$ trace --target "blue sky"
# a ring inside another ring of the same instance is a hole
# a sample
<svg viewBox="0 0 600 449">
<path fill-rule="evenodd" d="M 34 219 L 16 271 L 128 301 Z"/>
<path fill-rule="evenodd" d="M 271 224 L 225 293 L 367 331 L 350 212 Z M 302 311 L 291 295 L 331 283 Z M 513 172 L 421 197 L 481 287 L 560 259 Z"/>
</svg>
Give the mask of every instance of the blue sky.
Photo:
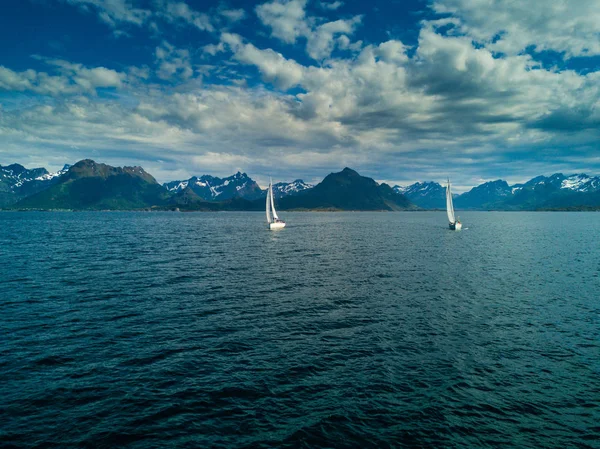
<svg viewBox="0 0 600 449">
<path fill-rule="evenodd" d="M 277 0 L 266 1 L 87 0 L 11 0 L 0 5 L 0 165 L 15 162 L 54 169 L 87 157 L 114 165 L 141 165 L 163 182 L 202 174 L 227 175 L 241 169 L 263 184 L 270 174 L 275 179 L 317 181 L 328 173 L 349 166 L 366 175 L 395 184 L 452 177 L 459 191 L 488 180 L 502 178 L 515 183 L 540 174 L 585 172 L 600 174 L 600 4 L 595 0 L 546 0 L 542 6 L 538 1 L 464 0 L 365 1 Z"/>
</svg>

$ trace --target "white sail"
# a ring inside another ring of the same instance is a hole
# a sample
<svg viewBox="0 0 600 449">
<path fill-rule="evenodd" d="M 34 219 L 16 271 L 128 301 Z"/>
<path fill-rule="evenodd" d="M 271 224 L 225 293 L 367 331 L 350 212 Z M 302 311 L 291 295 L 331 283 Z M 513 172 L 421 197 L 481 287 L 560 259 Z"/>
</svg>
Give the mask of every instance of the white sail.
<svg viewBox="0 0 600 449">
<path fill-rule="evenodd" d="M 446 192 L 446 196 L 447 214 L 449 221 L 452 224 L 456 222 L 453 205 L 451 189 L 449 179 Z"/>
<path fill-rule="evenodd" d="M 266 212 L 267 222 L 270 223 L 272 222 L 271 211 L 270 207 L 271 207 L 270 203 L 271 185 L 270 183 L 267 191 L 266 200 Z"/>
<path fill-rule="evenodd" d="M 274 197 L 272 189 L 272 183 L 270 183 L 269 186 L 269 190 L 271 202 L 272 212 L 273 216 L 275 220 L 278 220 L 279 218 L 276 211 L 274 204 Z"/>
</svg>

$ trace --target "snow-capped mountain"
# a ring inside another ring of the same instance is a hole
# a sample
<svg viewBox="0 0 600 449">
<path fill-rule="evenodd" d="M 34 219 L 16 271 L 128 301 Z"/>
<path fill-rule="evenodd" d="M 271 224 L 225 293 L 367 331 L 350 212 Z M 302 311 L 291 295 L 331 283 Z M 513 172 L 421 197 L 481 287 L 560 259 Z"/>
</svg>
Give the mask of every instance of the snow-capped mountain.
<svg viewBox="0 0 600 449">
<path fill-rule="evenodd" d="M 520 210 L 533 210 L 543 208 L 559 208 L 583 206 L 600 204 L 600 177 L 594 177 L 583 174 L 575 174 L 567 176 L 557 173 L 550 176 L 538 176 L 524 183 L 509 185 L 505 180 L 499 180 L 483 183 L 460 195 L 454 195 L 454 204 L 457 209 L 497 209 Z M 418 206 L 427 209 L 445 209 L 445 187 L 435 182 L 418 182 L 408 186 L 395 186 L 393 190 L 403 194 Z"/>
<path fill-rule="evenodd" d="M 600 177 L 591 177 L 585 174 L 574 174 L 566 176 L 561 173 L 557 173 L 548 177 L 544 176 L 538 176 L 525 183 L 512 186 L 512 197 L 505 201 L 505 205 L 510 208 L 529 209 L 552 208 L 560 208 L 597 205 L 600 201 Z"/>
<path fill-rule="evenodd" d="M 0 166 L 0 183 L 6 190 L 14 191 L 20 187 L 25 183 L 33 180 L 39 177 L 44 176 L 49 174 L 45 168 L 41 168 L 27 169 L 19 164 L 12 164 L 7 166 Z"/>
<path fill-rule="evenodd" d="M 50 173 L 46 172 L 46 173 L 42 175 L 35 178 L 36 181 L 49 181 L 56 178 L 61 176 L 66 173 L 67 173 L 71 166 L 70 164 L 65 164 L 62 169 L 57 171 L 58 172 Z"/>
<path fill-rule="evenodd" d="M 576 175 L 571 175 L 563 179 L 561 183 L 561 189 L 562 189 L 580 192 L 595 192 L 600 191 L 600 177 L 591 177 L 585 174 L 574 174 Z"/>
<path fill-rule="evenodd" d="M 492 209 L 527 210 L 588 206 L 600 204 L 600 177 L 591 177 L 585 174 L 574 174 L 566 176 L 561 173 L 557 173 L 550 176 L 539 176 L 520 184 L 509 185 L 504 181 L 500 180 L 482 184 L 459 196 L 454 203 L 457 208 L 474 209 Z"/>
<path fill-rule="evenodd" d="M 273 193 L 276 198 L 281 198 L 286 196 L 295 195 L 305 191 L 314 187 L 313 185 L 305 183 L 302 179 L 298 179 L 294 181 L 289 183 L 282 182 L 273 184 Z M 266 189 L 264 193 L 266 196 Z"/>
<path fill-rule="evenodd" d="M 460 195 L 455 195 L 454 204 L 457 209 L 533 210 L 546 209 L 600 209 L 600 176 L 591 176 L 582 173 L 569 175 L 557 173 L 550 176 L 538 176 L 524 183 L 509 185 L 504 179 L 483 183 Z M 218 202 L 239 198 L 250 201 L 226 203 L 233 211 L 242 208 L 259 209 L 265 205 L 256 200 L 265 197 L 265 192 L 247 174 L 239 172 L 223 179 L 207 175 L 186 180 L 169 182 L 163 185 L 170 193 L 157 186 L 161 192 L 152 192 L 153 201 L 164 201 L 177 197 L 188 198 L 192 202 L 213 201 L 208 210 L 218 210 L 222 207 Z M 66 165 L 56 172 L 50 173 L 44 168 L 27 169 L 18 163 L 0 167 L 0 207 L 9 207 L 61 183 L 84 176 L 106 177 L 103 170 L 111 167 L 89 161 L 81 161 L 73 167 Z M 298 179 L 289 183 L 281 182 L 273 185 L 275 196 L 290 207 L 314 207 L 318 203 L 323 207 L 341 207 L 338 200 L 343 199 L 355 209 L 369 187 L 365 184 L 341 195 L 329 204 L 322 198 L 317 202 L 318 196 L 329 190 L 312 191 L 317 188 Z M 436 182 L 418 182 L 408 186 L 394 186 L 393 191 L 403 195 L 411 202 L 425 209 L 445 209 L 445 187 Z M 124 167 L 121 171 L 134 177 L 142 177 L 149 185 L 157 182 L 139 167 Z M 381 184 L 381 193 L 386 201 L 394 195 L 391 188 L 387 186 L 390 192 L 384 192 Z M 342 174 L 355 173 L 347 168 Z"/>
<path fill-rule="evenodd" d="M 42 191 L 56 184 L 61 178 L 64 175 L 68 172 L 71 167 L 69 164 L 65 164 L 62 169 L 52 173 L 48 173 L 45 169 L 42 169 L 46 172 L 38 176 L 21 184 L 16 192 L 21 197 L 26 197 Z"/>
<path fill-rule="evenodd" d="M 229 177 L 223 178 L 219 178 L 208 175 L 204 175 L 200 177 L 193 177 L 187 180 L 181 181 L 174 181 L 163 184 L 166 189 L 173 193 L 177 193 L 182 191 L 189 187 L 195 193 L 203 199 L 207 201 L 222 201 L 236 197 L 252 200 L 266 196 L 266 190 L 261 190 L 257 183 L 253 180 L 245 173 L 239 172 Z M 274 194 L 276 198 L 297 194 L 314 187 L 299 179 L 289 183 L 280 182 L 273 185 Z"/>
<path fill-rule="evenodd" d="M 408 186 L 394 186 L 393 190 L 397 193 L 403 194 L 412 202 L 418 206 L 427 209 L 445 208 L 445 187 L 436 182 L 418 182 Z"/>
<path fill-rule="evenodd" d="M 21 209 L 47 209 L 94 210 L 119 210 L 144 209 L 150 206 L 161 206 L 168 203 L 170 196 L 166 191 L 154 178 L 141 167 L 137 166 L 114 167 L 87 159 L 78 162 L 65 173 L 43 180 L 35 181 L 53 185 L 44 190 L 26 197 L 18 202 L 15 207 Z"/>
<path fill-rule="evenodd" d="M 237 172 L 236 174 L 225 178 L 219 178 L 208 175 L 204 175 L 200 177 L 195 176 L 185 181 L 173 181 L 163 184 L 166 189 L 173 193 L 179 192 L 187 188 L 189 188 L 206 201 L 224 201 L 235 197 L 239 197 L 251 200 L 258 198 L 262 195 L 262 191 L 256 182 L 249 177 L 246 173 Z"/>
<path fill-rule="evenodd" d="M 8 166 L 0 166 L 0 205 L 6 205 L 14 203 L 23 198 L 41 191 L 51 186 L 64 174 L 69 170 L 70 165 L 66 165 L 60 170 L 54 173 L 50 173 L 44 168 L 40 168 L 28 169 L 19 164 L 12 164 Z"/>
</svg>

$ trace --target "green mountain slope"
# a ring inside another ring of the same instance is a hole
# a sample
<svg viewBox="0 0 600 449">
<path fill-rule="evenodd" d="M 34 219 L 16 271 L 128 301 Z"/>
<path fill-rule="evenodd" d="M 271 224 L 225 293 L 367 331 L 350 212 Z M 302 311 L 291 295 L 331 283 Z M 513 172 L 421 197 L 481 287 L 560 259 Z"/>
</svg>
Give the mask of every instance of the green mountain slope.
<svg viewBox="0 0 600 449">
<path fill-rule="evenodd" d="M 168 192 L 149 174 L 140 167 L 113 167 L 90 160 L 82 160 L 70 168 L 66 174 L 61 177 L 60 181 L 48 189 L 28 197 L 15 204 L 12 208 L 21 209 L 39 209 L 112 210 L 141 209 L 166 204 L 169 198 Z"/>
<path fill-rule="evenodd" d="M 397 193 L 387 184 L 380 185 L 370 178 L 362 176 L 352 169 L 346 168 L 340 172 L 329 174 L 324 180 L 313 188 L 295 196 L 285 197 L 280 200 L 278 205 L 280 209 L 325 209 L 348 210 L 410 210 L 416 208 L 404 195 Z"/>
</svg>

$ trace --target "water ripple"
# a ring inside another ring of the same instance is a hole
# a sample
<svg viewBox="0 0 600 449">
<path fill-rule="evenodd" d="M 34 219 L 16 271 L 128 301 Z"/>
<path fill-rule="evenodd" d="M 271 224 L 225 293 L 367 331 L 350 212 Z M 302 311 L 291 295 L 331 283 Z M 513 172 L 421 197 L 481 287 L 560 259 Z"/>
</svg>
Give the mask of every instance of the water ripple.
<svg viewBox="0 0 600 449">
<path fill-rule="evenodd" d="M 460 233 L 446 231 L 444 213 L 288 213 L 289 227 L 281 232 L 266 232 L 261 213 L 176 214 L 172 213 L 0 213 L 0 437 L 3 447 L 182 448 L 487 448 L 595 448 L 600 438 L 600 294 L 597 214 L 497 213 L 464 214 L 470 228 Z M 572 224 L 568 236 L 559 225 L 566 219 Z"/>
</svg>

